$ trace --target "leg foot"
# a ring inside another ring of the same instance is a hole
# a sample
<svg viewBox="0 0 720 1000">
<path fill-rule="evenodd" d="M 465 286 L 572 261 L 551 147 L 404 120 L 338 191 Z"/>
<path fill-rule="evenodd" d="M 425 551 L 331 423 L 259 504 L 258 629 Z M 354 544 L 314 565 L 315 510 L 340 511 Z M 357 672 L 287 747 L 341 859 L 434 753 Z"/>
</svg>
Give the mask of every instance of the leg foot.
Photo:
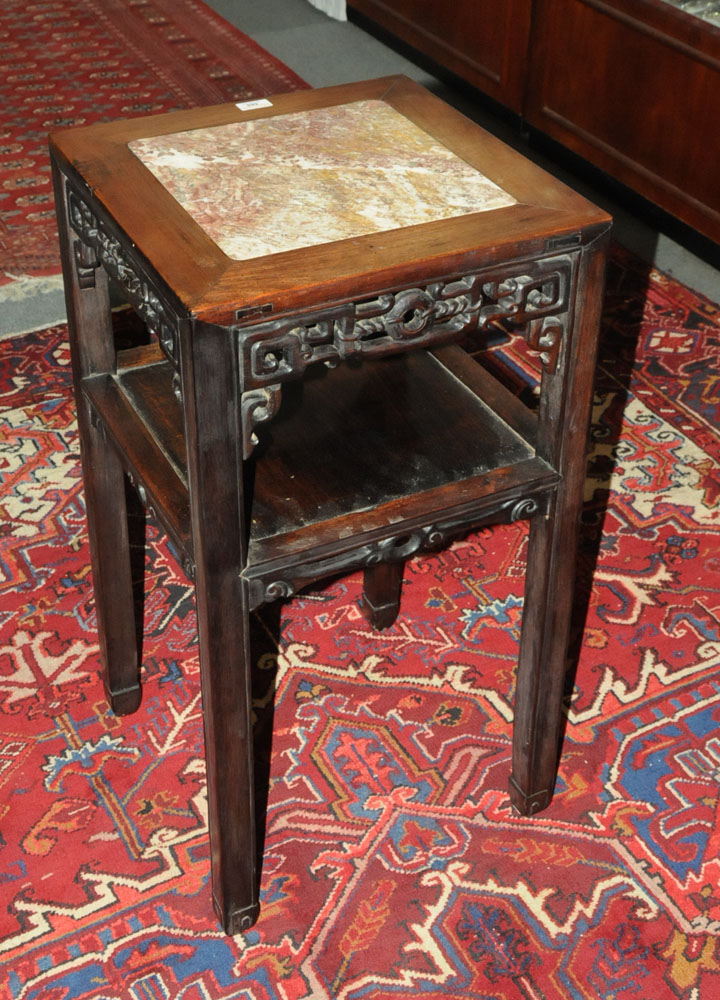
<svg viewBox="0 0 720 1000">
<path fill-rule="evenodd" d="M 364 574 L 364 588 L 361 603 L 361 609 L 365 617 L 374 628 L 380 630 L 390 627 L 396 619 L 399 612 L 400 598 L 404 567 L 404 562 L 382 563 L 366 568 Z"/>
<path fill-rule="evenodd" d="M 259 916 L 260 907 L 259 902 L 243 908 L 235 909 L 227 915 L 227 920 L 215 896 L 213 894 L 213 904 L 218 917 L 223 924 L 225 932 L 229 935 L 234 935 L 241 934 L 249 930 L 256 922 Z"/>
<path fill-rule="evenodd" d="M 106 697 L 114 714 L 120 716 L 131 714 L 135 712 L 139 707 L 142 699 L 142 687 L 140 683 L 136 685 L 122 690 L 115 691 L 111 691 L 107 686 L 105 687 Z"/>
<path fill-rule="evenodd" d="M 517 783 L 511 774 L 508 786 L 511 803 L 513 807 L 520 815 L 527 816 L 531 816 L 545 809 L 550 803 L 552 796 L 552 789 L 541 790 L 531 795 L 526 795 Z"/>
</svg>

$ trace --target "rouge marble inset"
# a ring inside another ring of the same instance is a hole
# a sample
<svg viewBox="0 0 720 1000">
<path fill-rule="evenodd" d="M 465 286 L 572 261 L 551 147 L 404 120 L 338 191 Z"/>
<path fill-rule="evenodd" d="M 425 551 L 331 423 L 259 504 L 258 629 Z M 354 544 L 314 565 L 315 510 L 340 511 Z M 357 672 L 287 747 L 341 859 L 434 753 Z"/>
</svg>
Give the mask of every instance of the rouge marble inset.
<svg viewBox="0 0 720 1000">
<path fill-rule="evenodd" d="M 383 101 L 370 100 L 133 141 L 129 147 L 228 257 L 239 260 L 515 205 L 513 197 Z"/>
</svg>

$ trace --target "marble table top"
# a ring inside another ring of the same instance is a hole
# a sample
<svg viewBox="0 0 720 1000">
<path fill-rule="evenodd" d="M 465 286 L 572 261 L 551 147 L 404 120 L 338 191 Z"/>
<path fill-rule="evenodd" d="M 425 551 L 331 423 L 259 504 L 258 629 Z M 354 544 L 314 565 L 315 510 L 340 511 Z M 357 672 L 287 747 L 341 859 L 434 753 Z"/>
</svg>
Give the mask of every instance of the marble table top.
<svg viewBox="0 0 720 1000">
<path fill-rule="evenodd" d="M 131 141 L 130 149 L 223 251 L 234 260 L 246 259 L 514 205 L 516 199 L 383 101 L 367 100 L 347 104 Z"/>
</svg>

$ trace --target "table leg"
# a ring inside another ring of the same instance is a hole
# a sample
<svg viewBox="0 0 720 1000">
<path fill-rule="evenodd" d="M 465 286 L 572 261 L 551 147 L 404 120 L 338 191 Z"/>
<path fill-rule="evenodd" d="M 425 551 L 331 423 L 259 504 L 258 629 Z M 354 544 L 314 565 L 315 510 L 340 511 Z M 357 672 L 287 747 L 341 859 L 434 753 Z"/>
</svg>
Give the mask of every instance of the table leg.
<svg viewBox="0 0 720 1000">
<path fill-rule="evenodd" d="M 114 712 L 119 715 L 133 713 L 139 706 L 142 695 L 132 580 L 124 475 L 121 463 L 101 432 L 90 423 L 81 434 L 83 456 L 85 493 L 92 560 L 95 601 L 104 670 L 104 684 L 108 700 Z"/>
<path fill-rule="evenodd" d="M 136 711 L 141 699 L 138 650 L 123 467 L 116 453 L 106 440 L 100 427 L 95 426 L 82 390 L 82 379 L 90 375 L 114 370 L 115 358 L 107 275 L 92 259 L 92 252 L 85 252 L 85 267 L 76 254 L 80 245 L 68 224 L 66 198 L 61 176 L 56 175 L 57 204 L 65 207 L 59 215 L 62 258 L 69 332 L 71 346 L 94 590 L 105 689 L 112 708 L 118 715 Z"/>
<path fill-rule="evenodd" d="M 254 765 L 250 678 L 251 660 L 247 593 L 244 586 L 232 595 L 235 583 L 226 576 L 221 567 L 217 573 L 207 564 L 196 580 L 207 776 L 208 806 L 214 907 L 227 933 L 236 934 L 249 929 L 259 916 L 259 900 L 254 793 Z"/>
<path fill-rule="evenodd" d="M 364 585 L 361 603 L 361 609 L 368 622 L 376 629 L 381 630 L 390 627 L 396 619 L 399 612 L 400 599 L 404 568 L 404 561 L 386 562 L 367 567 L 364 572 Z"/>
<path fill-rule="evenodd" d="M 513 731 L 513 763 L 509 786 L 512 804 L 522 815 L 530 815 L 545 808 L 552 799 L 559 757 L 563 702 L 575 563 L 575 546 L 567 537 L 572 534 L 573 519 L 567 513 L 567 497 L 559 496 L 551 505 L 549 516 L 531 519 L 522 632 L 518 669 Z"/>
<path fill-rule="evenodd" d="M 246 556 L 240 393 L 231 332 L 222 328 L 197 324 L 182 342 L 182 397 L 184 402 L 203 707 L 213 894 L 214 907 L 227 933 L 234 934 L 247 930 L 258 919 L 259 901 L 255 814 L 249 601 L 246 581 L 241 578 Z"/>
<path fill-rule="evenodd" d="M 545 808 L 552 798 L 559 759 L 569 650 L 570 628 L 574 602 L 577 549 L 586 467 L 586 451 L 603 289 L 607 238 L 605 234 L 584 248 L 578 264 L 574 319 L 566 337 L 563 360 L 556 373 L 544 381 L 539 418 L 539 451 L 563 476 L 544 516 L 531 519 L 522 632 L 519 656 L 513 732 L 513 761 L 509 787 L 512 804 L 521 814 L 530 815 Z"/>
</svg>

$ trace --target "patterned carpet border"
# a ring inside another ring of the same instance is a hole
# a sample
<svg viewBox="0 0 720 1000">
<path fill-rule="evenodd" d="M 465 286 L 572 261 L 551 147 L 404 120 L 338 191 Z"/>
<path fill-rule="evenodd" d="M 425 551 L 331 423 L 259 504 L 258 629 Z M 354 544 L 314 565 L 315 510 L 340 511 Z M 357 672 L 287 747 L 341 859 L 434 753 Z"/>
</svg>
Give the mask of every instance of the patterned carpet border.
<svg viewBox="0 0 720 1000">
<path fill-rule="evenodd" d="M 0 35 L 3 51 L 3 72 L 0 76 L 0 172 L 3 178 L 0 200 L 0 282 L 23 275 L 54 275 L 60 270 L 47 144 L 48 132 L 65 127 L 248 98 L 307 87 L 300 77 L 198 0 L 9 0 L 0 4 Z"/>
<path fill-rule="evenodd" d="M 584 523 L 581 583 L 594 582 L 570 709 L 557 793 L 551 808 L 531 821 L 511 813 L 507 796 L 514 673 L 522 609 L 526 531 L 522 524 L 479 531 L 444 551 L 409 563 L 401 617 L 388 633 L 373 634 L 358 611 L 358 573 L 283 605 L 279 628 L 270 608 L 254 625 L 254 693 L 261 792 L 266 794 L 261 920 L 245 938 L 226 939 L 217 928 L 210 900 L 202 730 L 192 594 L 158 531 L 149 524 L 143 707 L 122 721 L 108 714 L 98 676 L 98 652 L 65 332 L 62 325 L 0 345 L 0 1000 L 269 1000 L 460 997 L 481 1000 L 708 1000 L 720 994 L 720 783 L 720 493 L 718 463 L 720 309 L 615 247 L 611 261 L 595 401 Z M 531 381 L 532 371 L 511 343 L 503 346 L 511 379 Z"/>
</svg>

